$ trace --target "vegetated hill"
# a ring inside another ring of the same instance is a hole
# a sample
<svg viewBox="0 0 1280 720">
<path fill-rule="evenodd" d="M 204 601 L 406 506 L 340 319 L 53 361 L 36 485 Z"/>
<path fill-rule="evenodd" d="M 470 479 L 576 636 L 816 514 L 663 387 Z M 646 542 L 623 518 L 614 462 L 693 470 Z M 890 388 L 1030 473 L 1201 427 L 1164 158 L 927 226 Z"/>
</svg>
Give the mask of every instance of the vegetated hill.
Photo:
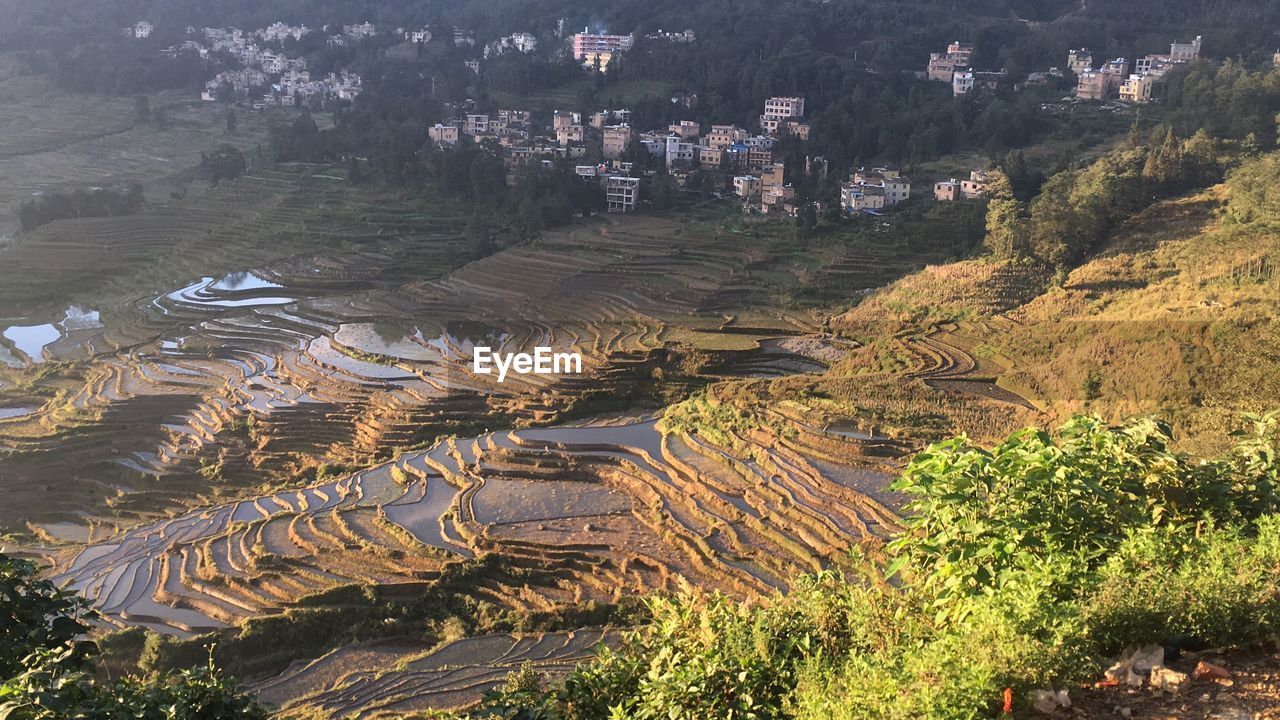
<svg viewBox="0 0 1280 720">
<path fill-rule="evenodd" d="M 1103 247 L 1056 286 L 1035 265 L 981 259 L 931 267 L 891 285 L 837 319 L 835 325 L 866 334 L 869 330 L 949 336 L 973 355 L 1004 367 L 996 381 L 1026 398 L 1057 420 L 1086 410 L 1114 420 L 1140 413 L 1157 413 L 1177 420 L 1188 441 L 1220 433 L 1243 411 L 1262 411 L 1279 398 L 1280 325 L 1274 320 L 1280 305 L 1276 264 L 1280 256 L 1280 237 L 1270 219 L 1249 208 L 1267 206 L 1268 197 L 1257 195 L 1273 175 L 1277 159 L 1273 156 L 1245 163 L 1225 184 L 1155 204 L 1118 225 Z"/>
</svg>

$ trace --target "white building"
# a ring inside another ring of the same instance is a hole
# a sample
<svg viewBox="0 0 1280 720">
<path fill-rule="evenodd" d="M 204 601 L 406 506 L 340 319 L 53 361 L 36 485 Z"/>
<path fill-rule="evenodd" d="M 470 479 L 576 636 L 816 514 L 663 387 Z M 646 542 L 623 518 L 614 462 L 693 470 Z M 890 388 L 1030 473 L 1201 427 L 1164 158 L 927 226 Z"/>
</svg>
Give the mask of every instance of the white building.
<svg viewBox="0 0 1280 720">
<path fill-rule="evenodd" d="M 606 191 L 608 212 L 629 212 L 635 209 L 638 202 L 640 179 L 621 176 L 611 175 L 606 180 Z"/>
<path fill-rule="evenodd" d="M 1133 74 L 1120 85 L 1119 96 L 1121 100 L 1134 103 L 1148 103 L 1152 98 L 1156 76 L 1151 74 Z"/>
<path fill-rule="evenodd" d="M 693 143 L 683 142 L 679 135 L 672 135 L 667 137 L 665 154 L 668 171 L 678 165 L 691 166 L 698 156 L 699 146 Z"/>
<path fill-rule="evenodd" d="M 346 37 L 353 39 L 358 39 L 369 38 L 376 34 L 376 27 L 372 23 L 364 22 L 365 23 L 344 26 L 343 33 Z"/>
<path fill-rule="evenodd" d="M 771 97 L 765 101 L 764 111 L 765 115 L 783 118 L 788 117 L 803 117 L 805 113 L 805 99 L 801 97 Z"/>
<path fill-rule="evenodd" d="M 489 115 L 485 114 L 467 114 L 466 121 L 463 130 L 466 134 L 474 136 L 488 134 L 490 128 Z"/>
<path fill-rule="evenodd" d="M 310 31 L 305 25 L 299 26 L 291 26 L 281 22 L 277 22 L 255 33 L 266 41 L 283 41 L 289 38 L 295 40 L 299 40 Z"/>
<path fill-rule="evenodd" d="M 740 176 L 735 176 L 733 180 L 734 191 L 737 196 L 745 200 L 749 200 L 761 195 L 763 187 L 761 178 L 751 175 L 742 175 Z"/>
<path fill-rule="evenodd" d="M 887 166 L 868 169 L 860 168 L 853 173 L 850 182 L 842 184 L 841 191 L 842 205 L 847 212 L 854 213 L 866 210 L 878 210 L 888 208 L 909 199 L 911 184 L 909 179 L 902 176 L 896 168 Z"/>
<path fill-rule="evenodd" d="M 154 26 L 149 21 L 141 20 L 136 23 L 130 28 L 125 28 L 125 35 L 130 36 L 136 39 L 142 39 L 150 37 L 154 30 Z"/>
<path fill-rule="evenodd" d="M 428 134 L 432 143 L 441 146 L 449 146 L 456 145 L 460 139 L 459 132 L 459 128 L 455 125 L 443 125 L 438 123 L 428 129 Z"/>
<path fill-rule="evenodd" d="M 403 36 L 406 41 L 416 44 L 431 42 L 432 34 L 429 28 L 425 27 L 420 29 L 404 31 Z"/>
</svg>

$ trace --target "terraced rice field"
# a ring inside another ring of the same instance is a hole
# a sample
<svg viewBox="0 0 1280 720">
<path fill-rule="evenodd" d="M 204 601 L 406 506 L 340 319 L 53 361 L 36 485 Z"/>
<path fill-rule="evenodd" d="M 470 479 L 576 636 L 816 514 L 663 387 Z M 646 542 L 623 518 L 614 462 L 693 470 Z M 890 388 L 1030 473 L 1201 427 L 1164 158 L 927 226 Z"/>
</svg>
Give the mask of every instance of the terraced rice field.
<svg viewBox="0 0 1280 720">
<path fill-rule="evenodd" d="M 138 120 L 133 98 L 68 93 L 56 89 L 48 76 L 0 72 L 0 175 L 8 180 L 0 185 L 0 239 L 15 232 L 14 213 L 21 202 L 40 192 L 77 188 L 123 186 L 137 181 L 161 197 L 185 184 L 182 179 L 200 160 L 200 153 L 226 141 L 247 151 L 266 139 L 267 115 L 241 111 L 236 135 L 225 135 L 225 110 L 174 91 L 150 98 L 150 108 L 166 113 L 163 125 Z"/>
<path fill-rule="evenodd" d="M 25 411 L 0 421 L 0 466 L 16 479 L 57 477 L 58 502 L 47 503 L 49 485 L 18 485 L 12 516 L 40 522 L 76 522 L 110 528 L 142 521 L 148 512 L 181 510 L 220 484 L 309 475 L 330 464 L 358 466 L 434 440 L 439 434 L 525 423 L 552 424 L 587 394 L 599 396 L 648 376 L 677 327 L 682 339 L 720 335 L 722 293 L 750 281 L 749 265 L 769 251 L 763 245 L 730 247 L 662 220 L 580 225 L 457 268 L 460 216 L 424 217 L 392 203 L 373 209 L 335 178 L 274 171 L 243 178 L 199 199 L 176 201 L 139 218 L 110 218 L 52 223 L 11 249 L 5 291 L 17 293 L 44 277 L 83 274 L 96 299 L 53 312 L 36 342 L 0 340 L 16 384 L 33 381 L 47 399 L 32 411 L 29 395 L 11 399 Z M 583 354 L 582 376 L 477 376 L 470 369 L 471 347 L 480 341 L 511 352 L 542 345 Z M 763 328 L 721 368 L 729 376 L 818 371 L 826 365 L 759 338 Z M 274 238 L 275 258 L 252 265 L 263 237 Z M 798 332 L 793 320 L 779 320 L 787 334 Z M 138 295 L 137 286 L 161 284 L 153 293 Z M 27 335 L 35 326 L 15 324 L 7 328 Z M 67 363 L 34 382 L 55 360 Z"/>
<path fill-rule="evenodd" d="M 616 644 L 617 632 L 588 628 L 574 631 L 521 636 L 489 635 L 457 640 L 434 650 L 382 644 L 345 647 L 309 663 L 302 663 L 275 677 L 251 687 L 261 701 L 283 709 L 282 717 L 308 717 L 308 713 L 347 718 L 370 718 L 402 716 L 409 713 L 463 708 L 480 700 L 485 692 L 500 685 L 509 673 L 528 666 L 546 678 L 567 674 L 578 663 L 591 658 L 598 647 Z"/>
<path fill-rule="evenodd" d="M 499 432 L 461 439 L 454 438 L 336 481 L 205 508 L 143 526 L 65 556 L 54 577 L 94 600 L 109 623 L 140 625 L 179 636 L 208 631 L 282 609 L 305 596 L 346 585 L 429 583 L 447 564 L 489 553 L 558 573 L 557 582 L 537 587 L 475 587 L 474 595 L 514 610 L 537 610 L 658 589 L 675 590 L 685 581 L 745 596 L 784 586 L 794 574 L 843 562 L 849 541 L 880 537 L 894 526 L 893 511 L 813 465 L 792 441 L 771 443 L 747 458 L 689 436 L 662 434 L 654 420 L 620 419 L 609 423 Z M 813 433 L 807 442 L 823 445 L 831 456 L 856 457 L 861 440 L 834 433 Z"/>
</svg>

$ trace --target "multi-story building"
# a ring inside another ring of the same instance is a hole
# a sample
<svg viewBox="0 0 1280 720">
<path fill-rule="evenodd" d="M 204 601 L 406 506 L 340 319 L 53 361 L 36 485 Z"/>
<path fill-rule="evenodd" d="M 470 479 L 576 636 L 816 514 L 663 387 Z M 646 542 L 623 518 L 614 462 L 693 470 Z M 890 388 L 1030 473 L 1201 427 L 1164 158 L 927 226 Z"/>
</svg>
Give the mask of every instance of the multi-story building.
<svg viewBox="0 0 1280 720">
<path fill-rule="evenodd" d="M 1129 61 L 1125 58 L 1115 58 L 1104 63 L 1100 69 L 1100 72 L 1110 74 L 1122 79 L 1129 75 L 1131 67 Z"/>
<path fill-rule="evenodd" d="M 678 166 L 691 166 L 698 157 L 699 145 L 692 143 L 684 142 L 679 135 L 668 135 L 666 142 L 666 163 L 668 170 Z"/>
<path fill-rule="evenodd" d="M 294 41 L 299 40 L 311 30 L 304 25 L 300 26 L 291 26 L 283 22 L 277 22 L 255 33 L 265 41 L 272 42 L 282 42 L 291 37 Z"/>
<path fill-rule="evenodd" d="M 473 31 L 454 26 L 452 29 L 452 34 L 453 42 L 456 47 L 470 46 L 474 46 L 476 42 Z"/>
<path fill-rule="evenodd" d="M 583 61 L 596 54 L 609 54 L 628 51 L 634 46 L 634 35 L 615 35 L 591 33 L 588 28 L 584 28 L 584 32 L 573 35 L 573 50 L 575 60 Z"/>
<path fill-rule="evenodd" d="M 787 120 L 778 128 L 778 134 L 793 136 L 801 140 L 807 141 L 810 136 L 810 127 L 808 123 L 795 120 Z"/>
<path fill-rule="evenodd" d="M 466 134 L 474 136 L 488 134 L 490 131 L 490 116 L 486 114 L 467 114 L 463 130 Z"/>
<path fill-rule="evenodd" d="M 1146 103 L 1152 99 L 1154 84 L 1156 80 L 1156 76 L 1149 74 L 1133 74 L 1120 85 L 1119 96 L 1121 100 L 1134 103 Z"/>
<path fill-rule="evenodd" d="M 842 204 L 846 211 L 853 213 L 865 210 L 878 210 L 890 207 L 909 199 L 911 184 L 909 179 L 903 176 L 897 168 L 886 166 L 868 169 L 859 167 L 852 175 L 850 182 L 842 184 L 841 192 Z"/>
<path fill-rule="evenodd" d="M 841 185 L 841 204 L 845 211 L 851 214 L 867 211 L 879 211 L 886 207 L 885 191 L 882 187 L 846 183 Z"/>
<path fill-rule="evenodd" d="M 987 172 L 976 170 L 970 172 L 969 178 L 964 180 L 953 179 L 936 183 L 934 187 L 934 196 L 937 201 L 946 202 L 964 199 L 974 199 L 984 197 L 987 187 Z"/>
<path fill-rule="evenodd" d="M 934 186 L 934 197 L 937 202 L 952 202 L 961 199 L 960 183 L 957 179 L 951 178 L 950 180 L 937 182 Z"/>
<path fill-rule="evenodd" d="M 555 111 L 553 115 L 553 121 L 552 123 L 553 129 L 558 129 L 563 126 L 568 125 L 582 125 L 582 119 L 581 113 L 573 112 Z"/>
<path fill-rule="evenodd" d="M 563 125 L 555 129 L 556 139 L 558 144 L 564 146 L 573 143 L 579 143 L 584 141 L 584 127 L 581 125 Z"/>
<path fill-rule="evenodd" d="M 1183 43 L 1175 42 L 1171 44 L 1169 56 L 1172 61 L 1177 62 L 1188 62 L 1193 61 L 1199 58 L 1202 47 L 1202 37 L 1198 36 L 1189 43 Z"/>
<path fill-rule="evenodd" d="M 763 188 L 761 194 L 761 206 L 764 211 L 771 213 L 784 211 L 784 206 L 789 204 L 795 199 L 795 189 L 791 186 L 773 186 Z"/>
<path fill-rule="evenodd" d="M 612 124 L 629 124 L 631 119 L 631 111 L 628 109 L 618 109 L 616 110 L 602 110 L 592 114 L 590 121 L 591 126 L 601 130 L 606 126 Z"/>
<path fill-rule="evenodd" d="M 762 187 L 767 188 L 784 186 L 785 178 L 785 165 L 782 163 L 774 163 L 763 166 L 759 169 Z"/>
<path fill-rule="evenodd" d="M 508 127 L 527 127 L 531 119 L 531 115 L 530 111 L 525 110 L 503 109 L 498 110 L 498 116 L 506 120 Z"/>
<path fill-rule="evenodd" d="M 746 139 L 747 135 L 746 131 L 733 125 L 713 125 L 704 138 L 704 144 L 709 147 L 723 149 Z"/>
<path fill-rule="evenodd" d="M 656 158 L 661 158 L 665 157 L 666 145 L 666 135 L 661 133 L 653 132 L 648 133 L 642 133 L 639 138 L 640 143 L 651 157 Z"/>
<path fill-rule="evenodd" d="M 1110 76 L 1091 69 L 1080 74 L 1077 79 L 1076 97 L 1083 100 L 1104 100 L 1109 98 L 1111 87 Z"/>
<path fill-rule="evenodd" d="M 406 41 L 416 44 L 429 42 L 433 36 L 429 28 L 424 27 L 416 30 L 408 30 L 404 31 L 403 36 Z"/>
<path fill-rule="evenodd" d="M 988 175 L 986 171 L 980 170 L 975 170 L 970 172 L 969 178 L 961 181 L 961 193 L 963 198 L 968 199 L 974 199 L 982 197 L 986 194 L 987 189 Z"/>
<path fill-rule="evenodd" d="M 608 211 L 612 213 L 619 212 L 623 213 L 633 211 L 638 203 L 640 179 L 615 175 L 606 178 L 606 195 Z"/>
<path fill-rule="evenodd" d="M 1199 58 L 1202 47 L 1202 38 L 1198 35 L 1191 43 L 1171 43 L 1169 54 L 1152 54 L 1139 59 L 1135 63 L 1134 72 L 1141 75 L 1154 75 L 1157 79 L 1162 77 L 1174 66 L 1193 61 Z"/>
<path fill-rule="evenodd" d="M 136 39 L 142 39 L 149 38 L 154 30 L 154 26 L 148 21 L 143 20 L 136 22 L 133 26 L 124 28 L 124 36 Z"/>
<path fill-rule="evenodd" d="M 443 125 L 438 123 L 428 129 L 428 134 L 430 139 L 434 144 L 442 146 L 451 146 L 457 144 L 460 138 L 459 128 L 455 125 Z"/>
<path fill-rule="evenodd" d="M 764 108 L 764 115 L 782 118 L 793 117 L 805 117 L 805 97 L 772 97 L 766 100 Z"/>
<path fill-rule="evenodd" d="M 627 150 L 633 137 L 632 128 L 624 123 L 619 125 L 607 126 L 603 128 L 602 154 L 605 159 L 614 160 L 620 160 Z"/>
<path fill-rule="evenodd" d="M 971 69 L 954 73 L 952 83 L 954 96 L 966 95 L 976 89 L 982 89 L 992 91 L 997 91 L 1003 83 L 1007 81 L 1008 76 L 1007 71 L 991 72 L 974 71 Z"/>
<path fill-rule="evenodd" d="M 1079 75 L 1085 72 L 1093 69 L 1093 55 L 1091 51 L 1087 49 L 1082 48 L 1080 49 L 1073 49 L 1068 52 L 1067 66 L 1074 74 Z"/>
<path fill-rule="evenodd" d="M 699 148 L 699 165 L 706 169 L 719 170 L 722 164 L 724 153 L 723 149 L 704 146 Z"/>
<path fill-rule="evenodd" d="M 685 141 L 696 139 L 701 135 L 701 127 L 699 123 L 687 120 L 680 121 L 669 126 L 669 133 L 678 135 Z"/>
<path fill-rule="evenodd" d="M 749 200 L 760 195 L 763 189 L 761 178 L 751 175 L 742 175 L 733 178 L 733 183 L 735 195 L 745 200 Z"/>
<path fill-rule="evenodd" d="M 630 50 L 634 44 L 634 35 L 613 35 L 592 33 L 584 27 L 584 32 L 573 35 L 573 53 L 575 60 L 587 65 L 593 65 L 598 64 L 601 69 L 606 69 L 613 56 Z"/>
<path fill-rule="evenodd" d="M 748 146 L 745 160 L 746 166 L 749 170 L 757 170 L 762 168 L 767 165 L 773 164 L 773 153 L 771 149 L 767 149 L 760 147 L 754 147 Z"/>
<path fill-rule="evenodd" d="M 950 44 L 945 53 L 931 53 L 926 75 L 929 80 L 945 82 L 951 82 L 956 71 L 964 70 L 972 65 L 972 57 L 976 47 L 970 44 L 957 41 Z"/>
<path fill-rule="evenodd" d="M 1108 61 L 1099 70 L 1082 72 L 1078 78 L 1077 97 L 1086 100 L 1107 100 L 1116 97 L 1125 79 L 1129 74 L 1129 63 L 1124 57 Z"/>
<path fill-rule="evenodd" d="M 788 121 L 803 117 L 805 113 L 805 99 L 801 97 L 772 97 L 766 100 L 763 113 L 760 120 L 761 129 L 766 133 L 773 134 L 779 134 L 788 125 Z"/>
</svg>

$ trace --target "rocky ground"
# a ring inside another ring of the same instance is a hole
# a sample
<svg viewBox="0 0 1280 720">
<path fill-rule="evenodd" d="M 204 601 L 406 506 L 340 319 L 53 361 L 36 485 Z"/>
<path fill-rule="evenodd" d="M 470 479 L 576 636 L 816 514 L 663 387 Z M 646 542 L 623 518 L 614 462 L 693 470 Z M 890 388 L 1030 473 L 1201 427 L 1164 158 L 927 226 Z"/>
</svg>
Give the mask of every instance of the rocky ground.
<svg viewBox="0 0 1280 720">
<path fill-rule="evenodd" d="M 1107 718 L 1140 718 L 1147 720 L 1280 720 L 1280 654 L 1236 652 L 1190 654 L 1167 664 L 1171 669 L 1191 676 L 1191 683 L 1180 693 L 1165 692 L 1148 686 L 1132 687 L 1124 683 L 1113 686 L 1092 687 L 1070 693 L 1071 707 L 1057 709 L 1047 717 L 1102 719 Z M 1194 677 L 1200 660 L 1222 667 L 1230 674 L 1229 678 Z"/>
</svg>

